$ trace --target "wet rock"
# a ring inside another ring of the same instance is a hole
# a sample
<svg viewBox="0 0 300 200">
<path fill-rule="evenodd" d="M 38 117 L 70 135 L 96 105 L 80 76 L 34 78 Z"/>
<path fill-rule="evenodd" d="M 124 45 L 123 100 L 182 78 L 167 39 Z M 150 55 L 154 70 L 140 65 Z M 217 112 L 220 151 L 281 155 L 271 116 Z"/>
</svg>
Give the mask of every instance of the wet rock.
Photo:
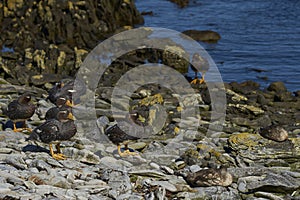
<svg viewBox="0 0 300 200">
<path fill-rule="evenodd" d="M 141 14 L 142 16 L 147 15 L 153 16 L 153 11 L 142 11 Z"/>
<path fill-rule="evenodd" d="M 122 1 L 124 0 L 110 1 L 106 0 L 99 3 L 92 1 L 81 1 L 77 0 L 72 2 L 44 1 L 39 1 L 27 3 L 20 1 L 16 1 L 4 0 L 0 8 L 2 14 L 0 18 L 0 22 L 3 26 L 3 33 L 0 37 L 0 41 L 5 41 L 2 45 L 13 49 L 13 52 L 8 52 L 0 58 L 1 67 L 8 76 L 12 77 L 12 81 L 17 83 L 26 84 L 32 83 L 38 85 L 45 83 L 44 77 L 50 74 L 74 75 L 79 65 L 85 57 L 85 52 L 95 47 L 100 40 L 106 39 L 109 35 L 126 26 L 131 26 L 143 23 L 143 18 L 137 10 L 133 1 Z M 36 77 L 42 75 L 42 78 Z"/>
<path fill-rule="evenodd" d="M 80 150 L 70 147 L 72 148 L 67 148 L 63 150 L 63 152 L 66 156 L 78 161 L 91 164 L 99 164 L 100 160 L 100 158 L 96 155 L 90 151 L 86 150 L 87 149 Z"/>
<path fill-rule="evenodd" d="M 253 93 L 253 92 L 258 90 L 260 86 L 259 84 L 253 81 L 244 81 L 246 82 L 239 83 L 235 82 L 231 82 L 229 85 L 233 91 L 237 92 L 237 93 L 245 95 L 248 94 Z"/>
<path fill-rule="evenodd" d="M 108 184 L 111 188 L 111 191 L 110 189 L 109 193 L 113 198 L 116 198 L 123 194 L 131 194 L 131 191 L 132 187 L 130 183 L 130 179 L 127 173 L 119 171 L 111 170 L 106 170 L 103 172 L 107 175 L 106 179 L 108 179 Z"/>
<path fill-rule="evenodd" d="M 187 31 L 183 31 L 182 33 L 187 35 L 193 39 L 197 41 L 210 42 L 217 42 L 221 37 L 219 33 L 209 30 L 199 31 L 201 30 L 185 30 Z"/>
<path fill-rule="evenodd" d="M 162 60 L 163 64 L 167 65 L 172 67 L 181 73 L 186 73 L 188 70 L 189 64 L 189 60 L 185 59 L 188 58 L 188 54 L 183 48 L 178 45 L 177 46 L 173 45 L 169 45 L 171 46 L 166 46 L 162 54 Z"/>
<path fill-rule="evenodd" d="M 182 8 L 186 7 L 189 3 L 189 0 L 169 0 L 172 2 L 176 4 L 181 8 Z"/>
<path fill-rule="evenodd" d="M 295 91 L 294 93 L 296 97 L 300 97 L 300 90 Z"/>
<path fill-rule="evenodd" d="M 255 130 L 259 129 L 261 127 L 267 126 L 271 124 L 271 120 L 268 116 L 264 116 L 264 115 L 260 117 L 254 119 L 250 119 L 242 117 L 235 117 L 228 115 L 228 117 L 230 116 L 232 120 L 232 124 L 233 123 L 239 126 L 245 126 L 243 127 L 253 128 Z"/>
<path fill-rule="evenodd" d="M 273 91 L 277 93 L 286 92 L 287 92 L 287 89 L 283 82 L 275 82 L 271 83 L 267 89 L 269 91 Z"/>
<path fill-rule="evenodd" d="M 274 99 L 275 102 L 288 102 L 296 100 L 293 98 L 295 97 L 293 97 L 291 92 L 280 92 L 282 93 L 275 94 Z"/>
<path fill-rule="evenodd" d="M 269 101 L 263 96 L 265 95 L 259 94 L 257 96 L 257 103 L 259 103 L 261 105 L 267 105 Z"/>
<path fill-rule="evenodd" d="M 286 199 L 286 198 L 278 196 L 274 194 L 266 192 L 255 192 L 254 195 L 255 197 L 268 198 L 266 199 L 277 200 L 282 200 Z"/>
<path fill-rule="evenodd" d="M 299 179 L 297 179 L 284 172 L 281 172 L 281 174 L 277 174 L 271 173 L 267 174 L 266 177 L 259 177 L 261 178 L 255 180 L 252 179 L 248 180 L 247 185 L 246 187 L 248 191 L 257 191 L 274 192 L 287 193 L 292 192 L 299 189 L 300 187 L 300 183 Z"/>
</svg>

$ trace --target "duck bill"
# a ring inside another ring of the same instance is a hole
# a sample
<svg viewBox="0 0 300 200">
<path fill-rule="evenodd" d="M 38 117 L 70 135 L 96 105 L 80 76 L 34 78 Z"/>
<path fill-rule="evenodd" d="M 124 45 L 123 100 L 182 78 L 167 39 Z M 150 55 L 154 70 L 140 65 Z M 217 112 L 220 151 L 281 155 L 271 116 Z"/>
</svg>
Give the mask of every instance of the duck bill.
<svg viewBox="0 0 300 200">
<path fill-rule="evenodd" d="M 75 105 L 69 100 L 67 100 L 65 104 L 70 107 L 73 107 Z"/>
<path fill-rule="evenodd" d="M 71 120 L 75 120 L 76 119 L 74 115 L 73 115 L 70 111 L 67 117 L 67 118 Z"/>
</svg>

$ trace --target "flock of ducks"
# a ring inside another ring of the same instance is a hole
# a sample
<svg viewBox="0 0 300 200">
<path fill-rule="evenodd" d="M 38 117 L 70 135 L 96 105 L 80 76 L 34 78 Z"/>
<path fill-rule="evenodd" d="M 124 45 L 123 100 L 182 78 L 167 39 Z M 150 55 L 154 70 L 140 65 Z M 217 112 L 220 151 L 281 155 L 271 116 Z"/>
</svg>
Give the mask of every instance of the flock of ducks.
<svg viewBox="0 0 300 200">
<path fill-rule="evenodd" d="M 34 115 L 36 107 L 31 101 L 31 94 L 26 92 L 13 101 L 8 104 L 7 108 L 1 110 L 13 123 L 13 131 L 18 132 L 23 132 L 24 130 L 31 132 L 26 141 L 35 141 L 49 144 L 50 155 L 57 160 L 63 160 L 67 157 L 61 153 L 60 144 L 61 141 L 69 140 L 76 134 L 77 130 L 74 121 L 75 119 L 72 113 L 72 109 L 76 107 L 73 100 L 73 96 L 74 92 L 79 92 L 74 90 L 74 81 L 62 81 L 57 83 L 49 90 L 47 99 L 56 106 L 48 109 L 45 115 L 45 122 L 41 124 L 32 130 L 26 127 L 17 128 L 17 123 L 22 121 L 22 125 L 26 126 L 26 121 Z M 113 144 L 117 145 L 118 153 L 121 157 L 132 155 L 137 155 L 137 153 L 129 151 L 128 144 L 130 141 L 140 139 L 138 138 L 127 134 L 116 124 L 109 127 L 104 132 Z M 125 145 L 124 151 L 121 150 L 121 144 Z M 106 122 L 106 126 L 109 122 L 107 117 Z M 54 144 L 56 148 L 55 152 L 53 148 Z"/>
<path fill-rule="evenodd" d="M 32 130 L 25 127 L 17 128 L 16 123 L 21 122 L 26 125 L 26 120 L 32 117 L 37 107 L 31 102 L 31 96 L 29 93 L 25 93 L 18 97 L 18 99 L 9 103 L 7 108 L 1 110 L 13 121 L 13 129 L 15 132 L 32 131 L 26 140 L 36 141 L 49 144 L 50 155 L 57 160 L 64 160 L 67 158 L 61 151 L 59 142 L 71 139 L 77 132 L 73 114 L 72 113 L 72 109 L 76 107 L 72 99 L 72 95 L 75 91 L 73 90 L 74 82 L 66 82 L 68 83 L 58 82 L 53 88 L 49 90 L 48 99 L 56 106 L 47 110 L 45 117 L 45 122 L 41 124 Z M 232 177 L 230 173 L 228 173 L 226 169 L 222 168 L 220 169 L 208 169 L 202 170 L 196 173 L 191 173 L 182 175 L 191 186 L 211 186 L 215 185 L 228 186 L 232 183 Z M 137 153 L 131 151 L 128 147 L 129 141 L 137 140 L 138 138 L 127 134 L 116 124 L 105 129 L 105 133 L 111 142 L 116 145 L 120 156 L 123 157 L 130 155 L 137 155 Z M 103 124 L 109 124 L 109 119 L 105 116 L 101 117 Z M 125 145 L 123 152 L 121 149 L 121 144 Z M 54 144 L 56 148 L 56 152 L 53 148 Z"/>
<path fill-rule="evenodd" d="M 68 140 L 74 136 L 77 132 L 72 111 L 73 104 L 72 103 L 72 96 L 74 81 L 70 81 L 66 83 L 61 82 L 56 84 L 52 89 L 50 89 L 48 95 L 48 99 L 56 106 L 49 109 L 46 113 L 45 118 L 45 122 L 36 127 L 34 130 L 26 127 L 26 120 L 27 120 L 33 116 L 37 107 L 31 102 L 31 94 L 27 92 L 18 97 L 19 98 L 9 103 L 6 109 L 2 109 L 3 113 L 13 122 L 13 131 L 18 132 L 22 132 L 25 130 L 31 132 L 27 140 L 31 140 L 45 143 L 49 144 L 49 148 L 51 156 L 55 159 L 60 160 L 66 159 L 66 156 L 61 153 L 60 146 L 60 141 Z M 25 127 L 17 128 L 17 122 L 22 122 Z M 54 143 L 56 146 L 56 151 L 55 153 L 52 146 Z"/>
<path fill-rule="evenodd" d="M 72 99 L 72 94 L 75 92 L 85 92 L 83 88 L 80 88 L 81 91 L 74 91 L 74 80 L 66 82 L 62 81 L 55 84 L 54 87 L 49 90 L 47 99 L 57 106 L 51 108 L 46 112 L 45 119 L 46 121 L 33 130 L 25 127 L 21 128 L 17 128 L 16 123 L 21 122 L 26 126 L 26 120 L 32 117 L 37 107 L 31 103 L 31 95 L 27 93 L 22 94 L 18 99 L 11 102 L 6 109 L 2 109 L 3 113 L 13 122 L 13 130 L 17 132 L 25 130 L 32 132 L 27 140 L 33 140 L 49 144 L 50 153 L 52 157 L 59 160 L 66 159 L 66 156 L 63 155 L 60 150 L 60 141 L 68 140 L 74 136 L 77 131 L 74 122 L 74 117 L 72 114 L 72 109 L 75 105 Z M 105 130 L 105 134 L 107 135 L 111 142 L 117 145 L 119 155 L 122 157 L 130 155 L 136 155 L 136 153 L 129 150 L 128 145 L 128 141 L 140 139 L 126 134 L 117 124 L 110 127 Z M 205 82 L 204 77 L 205 72 L 209 69 L 209 63 L 197 53 L 193 55 L 191 68 L 195 73 L 194 80 L 190 83 L 195 84 L 199 83 L 201 84 Z M 198 79 L 197 75 L 200 71 L 202 75 L 202 79 Z M 124 152 L 121 151 L 121 146 L 122 142 L 125 146 Z M 52 145 L 55 144 L 57 152 L 54 152 Z"/>
<path fill-rule="evenodd" d="M 81 92 L 74 90 L 74 81 L 70 81 L 66 82 L 62 81 L 55 84 L 54 87 L 49 90 L 47 99 L 56 106 L 47 110 L 45 117 L 45 122 L 41 124 L 32 130 L 26 127 L 26 120 L 32 117 L 35 113 L 36 107 L 31 101 L 31 97 L 30 93 L 24 93 L 15 100 L 9 103 L 6 109 L 2 108 L 2 112 L 13 122 L 13 131 L 18 132 L 22 132 L 25 130 L 31 132 L 27 140 L 32 140 L 49 144 L 50 155 L 57 160 L 64 160 L 68 157 L 61 153 L 60 144 L 61 141 L 69 140 L 76 134 L 77 130 L 74 121 L 74 117 L 71 110 L 76 107 L 72 98 L 74 92 Z M 188 183 L 193 186 L 209 186 L 216 185 L 229 186 L 232 182 L 232 177 L 224 167 L 219 169 L 210 169 L 202 170 L 196 173 L 191 173 L 185 178 Z M 129 141 L 137 140 L 138 138 L 127 134 L 116 124 L 104 130 L 104 132 L 111 142 L 117 146 L 118 154 L 122 157 L 130 155 L 137 155 L 137 153 L 131 151 L 128 147 Z M 204 83 L 204 76 L 209 67 L 208 61 L 204 59 L 197 53 L 193 56 L 191 68 L 195 73 L 195 77 L 191 84 Z M 283 128 L 276 126 L 272 126 L 261 129 L 260 133 L 263 137 L 280 142 L 285 141 L 288 137 L 288 133 Z M 17 128 L 17 122 L 21 122 L 25 127 Z M 200 71 L 203 78 L 199 79 L 197 76 Z M 125 145 L 123 152 L 121 149 L 121 144 Z M 109 122 L 107 116 L 104 121 L 108 124 Z M 56 148 L 55 152 L 53 148 L 54 144 Z M 196 68 L 192 66 L 202 66 Z"/>
</svg>

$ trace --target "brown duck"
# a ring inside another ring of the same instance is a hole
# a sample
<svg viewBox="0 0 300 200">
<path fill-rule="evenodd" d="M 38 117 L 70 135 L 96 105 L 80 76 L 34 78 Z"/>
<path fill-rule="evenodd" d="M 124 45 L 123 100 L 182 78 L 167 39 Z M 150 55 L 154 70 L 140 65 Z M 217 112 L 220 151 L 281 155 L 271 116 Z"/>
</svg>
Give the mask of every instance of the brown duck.
<svg viewBox="0 0 300 200">
<path fill-rule="evenodd" d="M 123 131 L 117 124 L 114 125 L 109 127 L 104 131 L 105 134 L 108 138 L 113 144 L 117 145 L 118 153 L 121 157 L 123 157 L 131 155 L 137 155 L 137 153 L 135 152 L 131 152 L 128 147 L 128 144 L 139 139 L 138 137 L 132 136 Z M 102 126 L 106 126 L 109 122 L 108 118 L 105 116 L 103 116 L 99 118 L 101 122 Z M 125 147 L 125 149 L 122 153 L 121 148 L 122 143 Z"/>
<path fill-rule="evenodd" d="M 48 93 L 48 98 L 52 103 L 56 104 L 58 98 L 62 97 L 66 99 L 67 101 L 67 105 L 72 106 L 74 106 L 74 102 L 80 101 L 80 99 L 74 99 L 74 94 L 76 93 L 77 98 L 85 94 L 86 90 L 86 86 L 83 80 L 79 79 L 74 80 L 70 80 L 66 79 L 62 80 L 54 85 L 54 87 L 49 90 Z"/>
<path fill-rule="evenodd" d="M 288 132 L 282 127 L 278 125 L 273 125 L 266 127 L 262 128 L 259 130 L 259 134 L 263 137 L 277 142 L 282 142 L 288 139 Z"/>
<path fill-rule="evenodd" d="M 56 118 L 48 120 L 34 129 L 27 140 L 32 140 L 41 142 L 49 144 L 50 153 L 53 158 L 58 160 L 62 160 L 66 159 L 66 156 L 61 153 L 60 148 L 60 142 L 63 141 L 68 140 L 73 137 L 76 133 L 77 132 L 75 124 L 73 120 L 73 115 L 67 110 L 63 110 L 65 111 L 59 111 Z M 55 144 L 57 152 L 55 154 L 53 149 L 52 144 Z"/>
<path fill-rule="evenodd" d="M 45 119 L 47 120 L 51 119 L 56 118 L 59 111 L 68 110 L 70 112 L 72 112 L 72 108 L 69 103 L 69 102 L 66 98 L 62 97 L 59 97 L 56 101 L 56 106 L 51 108 L 48 110 L 47 111 L 45 115 Z"/>
<path fill-rule="evenodd" d="M 227 173 L 227 169 L 223 167 L 222 167 L 218 169 L 211 168 L 209 169 L 204 169 L 196 172 L 194 173 L 190 173 L 186 175 L 185 179 L 189 185 L 193 186 L 194 187 L 200 187 L 219 186 L 228 186 L 232 184 L 233 180 L 233 179 L 232 175 L 228 172 Z"/>
<path fill-rule="evenodd" d="M 59 102 L 59 98 L 63 98 L 66 99 L 66 104 L 70 106 L 72 106 L 72 98 L 73 86 L 74 82 L 72 81 L 68 81 L 70 82 L 65 83 L 62 81 L 61 81 L 57 83 L 48 91 L 48 95 L 47 99 L 49 99 L 52 103 L 57 105 L 57 102 Z"/>
<path fill-rule="evenodd" d="M 32 117 L 35 112 L 36 107 L 35 105 L 31 103 L 31 95 L 28 93 L 24 93 L 16 100 L 13 101 L 9 103 L 7 108 L 3 110 L 3 113 L 8 116 L 9 119 L 13 121 L 13 130 L 16 132 L 27 130 L 31 131 L 31 129 L 24 127 L 26 128 L 16 128 L 16 123 L 19 122 L 24 122 L 24 124 L 26 124 L 25 121 L 31 117 Z"/>
</svg>

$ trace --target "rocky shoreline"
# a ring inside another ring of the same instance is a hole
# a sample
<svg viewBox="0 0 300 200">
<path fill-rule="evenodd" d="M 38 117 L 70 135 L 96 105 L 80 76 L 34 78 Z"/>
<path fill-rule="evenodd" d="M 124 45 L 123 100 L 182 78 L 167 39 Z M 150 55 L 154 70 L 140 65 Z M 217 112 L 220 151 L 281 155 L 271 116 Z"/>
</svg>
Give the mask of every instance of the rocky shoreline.
<svg viewBox="0 0 300 200">
<path fill-rule="evenodd" d="M 115 146 L 104 137 L 101 141 L 96 142 L 88 138 L 84 132 L 79 130 L 73 141 L 62 142 L 63 153 L 68 156 L 67 160 L 56 161 L 50 156 L 46 145 L 37 146 L 24 140 L 29 136 L 27 134 L 13 132 L 9 127 L 1 131 L 0 138 L 0 171 L 1 175 L 0 188 L 0 199 L 127 199 L 276 199 L 299 199 L 300 195 L 300 148 L 300 129 L 299 118 L 300 98 L 297 92 L 294 94 L 286 90 L 283 83 L 279 82 L 272 83 L 266 90 L 260 90 L 258 83 L 247 81 L 242 83 L 233 83 L 225 84 L 227 101 L 226 119 L 222 131 L 217 132 L 212 136 L 207 136 L 206 132 L 210 123 L 214 123 L 210 118 L 210 101 L 206 85 L 197 85 L 193 88 L 201 94 L 198 98 L 201 109 L 199 118 L 189 119 L 179 128 L 177 121 L 179 111 L 178 103 L 167 90 L 160 89 L 156 86 L 146 86 L 132 95 L 132 107 L 139 111 L 141 123 L 145 117 L 148 121 L 153 117 L 145 107 L 158 104 L 166 106 L 169 117 L 161 131 L 150 138 L 143 138 L 129 147 L 139 152 L 139 155 L 122 158 L 117 154 Z M 215 185 L 211 183 L 200 187 L 186 180 L 185 173 L 192 175 L 204 169 L 210 169 L 215 170 L 220 167 L 225 167 L 232 178 L 229 186 Z M 48 91 L 32 87 L 31 91 L 37 91 L 33 101 L 39 106 L 38 111 L 29 122 L 29 127 L 35 127 L 43 121 L 43 113 L 53 105 L 43 99 Z M 111 118 L 109 95 L 114 88 L 100 83 L 97 89 L 100 95 L 96 98 L 96 109 L 99 117 L 104 113 Z M 288 131 L 288 139 L 282 142 L 278 142 L 264 138 L 259 133 L 259 129 L 276 123 Z M 2 108 L 12 99 L 16 99 L 18 91 L 29 90 L 24 86 L 15 86 L 3 83 L 0 91 Z M 190 134 L 188 129 L 195 120 L 201 120 L 197 134 Z M 163 100 L 154 99 L 152 94 L 160 94 Z M 3 89 L 17 87 L 13 93 Z M 172 139 L 180 134 L 184 138 L 180 140 Z M 6 116 L 0 116 L 4 125 L 7 120 Z M 187 97 L 186 105 L 195 100 Z"/>
<path fill-rule="evenodd" d="M 137 10 L 133 1 L 123 0 L 114 0 L 116 1 L 105 0 L 100 2 L 96 0 L 78 1 L 42 0 L 19 1 L 5 0 L 0 3 L 0 21 L 1 25 L 0 44 L 1 53 L 0 62 L 0 71 L 3 75 L 5 79 L 15 84 L 38 85 L 42 85 L 50 81 L 57 81 L 62 78 L 68 76 L 74 76 L 80 65 L 87 54 L 101 41 L 118 32 L 130 29 L 135 25 L 144 23 L 144 19 Z"/>
<path fill-rule="evenodd" d="M 111 125 L 118 116 L 114 116 L 111 109 L 112 103 L 121 110 L 138 113 L 136 123 L 145 126 L 158 123 L 160 128 L 156 133 L 130 144 L 130 148 L 140 154 L 136 156 L 120 157 L 114 145 L 104 136 L 104 128 L 98 119 L 94 130 L 90 130 L 87 124 L 80 124 L 77 134 L 72 140 L 61 142 L 62 151 L 69 159 L 57 161 L 51 157 L 47 145 L 28 142 L 26 133 L 13 132 L 6 116 L 0 113 L 0 199 L 155 199 L 272 199 L 276 200 L 283 199 L 295 200 L 300 198 L 300 91 L 288 91 L 282 82 L 275 82 L 262 90 L 258 83 L 252 81 L 225 83 L 224 93 L 226 94 L 226 113 L 214 113 L 212 102 L 208 85 L 202 84 L 192 85 L 194 95 L 187 94 L 183 96 L 156 84 L 143 84 L 136 91 L 117 102 L 112 102 L 113 91 L 119 79 L 129 70 L 146 63 L 161 63 L 172 67 L 182 74 L 187 72 L 189 64 L 184 58 L 187 53 L 170 40 L 165 50 L 139 49 L 128 53 L 115 60 L 101 78 L 95 91 L 95 111 L 97 119 L 104 115 L 110 119 Z M 0 63 L 1 72 L 0 85 L 0 107 L 4 108 L 14 99 L 26 91 L 31 91 L 34 103 L 39 108 L 28 123 L 29 127 L 34 128 L 43 122 L 46 111 L 54 105 L 46 100 L 47 92 L 55 83 L 63 78 L 74 76 L 86 55 L 98 42 L 117 32 L 127 29 L 136 24 L 143 22 L 132 1 L 102 1 L 101 6 L 95 1 L 65 1 L 59 5 L 54 1 L 29 1 L 25 4 L 22 0 L 16 1 L 5 0 L 0 5 L 0 19 L 6 32 L 0 36 L 0 45 L 8 48 L 5 52 L 1 52 Z M 194 104 L 197 108 L 197 115 L 181 119 L 183 111 L 191 109 Z M 267 132 L 273 126 L 286 130 L 275 134 Z M 75 31 L 76 38 L 70 38 L 70 31 Z M 79 119 L 85 117 L 87 113 L 80 113 Z M 165 113 L 166 118 L 163 122 L 161 111 Z M 173 76 L 171 83 L 179 81 Z M 220 120 L 224 115 L 224 123 L 219 124 Z M 173 51 L 182 52 L 181 57 Z M 200 124 L 194 132 L 195 124 Z M 81 98 L 81 103 L 88 99 Z M 130 76 L 133 80 L 138 77 Z M 126 44 L 131 44 L 129 39 Z"/>
</svg>

